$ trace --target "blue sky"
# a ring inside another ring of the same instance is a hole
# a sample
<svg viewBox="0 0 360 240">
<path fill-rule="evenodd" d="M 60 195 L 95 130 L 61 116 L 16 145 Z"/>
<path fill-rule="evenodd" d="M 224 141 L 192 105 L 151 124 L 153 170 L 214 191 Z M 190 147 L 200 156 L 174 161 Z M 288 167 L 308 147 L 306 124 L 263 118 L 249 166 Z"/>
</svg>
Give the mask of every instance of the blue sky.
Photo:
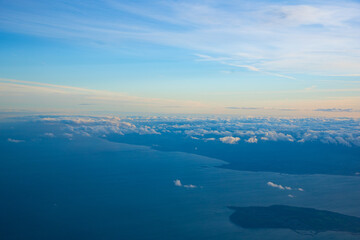
<svg viewBox="0 0 360 240">
<path fill-rule="evenodd" d="M 0 108 L 4 111 L 26 110 L 31 111 L 114 111 L 137 112 L 251 114 L 304 115 L 359 116 L 360 108 L 360 1 L 354 1 L 208 1 L 122 1 L 108 0 L 86 1 L 5 0 L 0 2 Z"/>
</svg>

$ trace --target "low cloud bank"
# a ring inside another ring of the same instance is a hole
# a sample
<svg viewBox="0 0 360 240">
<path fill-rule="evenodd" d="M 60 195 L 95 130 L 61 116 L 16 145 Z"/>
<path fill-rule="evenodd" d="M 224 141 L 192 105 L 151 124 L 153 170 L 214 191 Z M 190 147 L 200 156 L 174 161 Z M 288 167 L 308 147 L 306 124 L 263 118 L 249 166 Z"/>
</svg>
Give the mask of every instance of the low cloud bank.
<svg viewBox="0 0 360 240">
<path fill-rule="evenodd" d="M 125 135 L 128 134 L 137 134 L 141 135 L 152 134 L 160 135 L 165 134 L 174 134 L 206 142 L 211 141 L 216 139 L 223 143 L 230 144 L 240 143 L 240 141 L 254 144 L 271 141 L 291 142 L 299 144 L 310 142 L 318 142 L 328 144 L 336 144 L 351 147 L 355 146 L 360 147 L 360 120 L 348 118 L 305 118 L 297 119 L 275 118 L 236 118 L 206 117 L 175 117 L 170 116 L 132 117 L 124 117 L 122 118 L 113 116 L 93 117 L 63 116 L 54 116 L 50 117 L 39 117 L 40 121 L 55 123 L 54 122 L 63 123 L 69 132 L 85 136 L 101 136 L 113 134 Z"/>
</svg>

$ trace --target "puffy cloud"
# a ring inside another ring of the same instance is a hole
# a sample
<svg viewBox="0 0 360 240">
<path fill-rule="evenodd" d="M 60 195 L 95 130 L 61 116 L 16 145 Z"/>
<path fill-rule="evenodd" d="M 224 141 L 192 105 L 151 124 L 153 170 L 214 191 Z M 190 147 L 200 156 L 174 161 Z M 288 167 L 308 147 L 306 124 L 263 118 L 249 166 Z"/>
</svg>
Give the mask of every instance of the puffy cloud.
<svg viewBox="0 0 360 240">
<path fill-rule="evenodd" d="M 21 140 L 9 138 L 8 139 L 7 138 L 8 142 L 17 143 L 26 142 L 23 140 Z"/>
<path fill-rule="evenodd" d="M 177 179 L 173 181 L 175 186 L 180 187 L 182 186 L 182 184 L 180 180 L 178 179 Z"/>
<path fill-rule="evenodd" d="M 289 134 L 279 133 L 275 131 L 270 131 L 265 133 L 265 138 L 269 140 L 276 141 L 287 141 L 294 142 L 294 140 L 293 136 Z M 263 140 L 265 140 L 264 138 Z"/>
<path fill-rule="evenodd" d="M 224 143 L 230 144 L 234 144 L 238 142 L 240 139 L 241 138 L 237 137 L 227 136 L 228 137 L 224 137 L 220 138 L 220 141 Z"/>
<path fill-rule="evenodd" d="M 245 141 L 249 143 L 257 143 L 258 141 L 258 140 L 255 135 L 254 137 L 252 137 L 246 140 Z"/>
<path fill-rule="evenodd" d="M 137 133 L 141 135 L 152 134 L 161 134 L 154 129 L 148 126 L 142 126 L 144 127 L 140 127 L 137 132 Z"/>
<path fill-rule="evenodd" d="M 72 134 L 99 136 L 114 134 L 124 135 L 129 134 L 175 134 L 179 136 L 183 136 L 196 137 L 204 141 L 211 141 L 217 139 L 224 143 L 233 144 L 237 142 L 242 138 L 249 143 L 254 143 L 258 141 L 284 141 L 298 143 L 313 142 L 315 141 L 328 144 L 339 144 L 350 147 L 353 146 L 360 146 L 360 121 L 355 119 L 340 118 L 336 119 L 309 118 L 295 119 L 273 118 L 248 118 L 194 117 L 159 117 L 125 117 L 121 118 L 112 116 L 96 117 L 46 116 L 48 117 L 40 117 L 40 121 L 53 122 L 58 122 L 64 124 Z"/>
<path fill-rule="evenodd" d="M 102 136 L 108 134 L 114 133 L 122 135 L 130 133 L 136 133 L 141 135 L 150 134 L 161 134 L 152 126 L 150 126 L 143 124 L 149 121 L 154 121 L 156 124 L 156 119 L 148 119 L 139 123 L 140 126 L 138 128 L 134 123 L 130 122 L 135 120 L 131 118 L 122 119 L 117 117 L 57 117 L 47 118 L 49 117 L 40 119 L 43 121 L 47 121 L 63 123 L 70 129 L 73 133 L 78 134 L 85 136 L 95 135 L 96 136 Z"/>
<path fill-rule="evenodd" d="M 189 124 L 176 124 L 170 127 L 174 128 L 181 129 L 191 128 L 191 125 Z"/>
<path fill-rule="evenodd" d="M 296 197 L 294 195 L 290 194 L 289 193 L 288 197 L 292 198 Z"/>
<path fill-rule="evenodd" d="M 174 185 L 178 187 L 191 188 L 197 188 L 197 186 L 192 184 L 183 185 L 179 179 L 177 179 L 173 181 Z"/>
<path fill-rule="evenodd" d="M 54 137 L 56 136 L 52 133 L 44 133 L 44 136 L 49 137 Z"/>
</svg>

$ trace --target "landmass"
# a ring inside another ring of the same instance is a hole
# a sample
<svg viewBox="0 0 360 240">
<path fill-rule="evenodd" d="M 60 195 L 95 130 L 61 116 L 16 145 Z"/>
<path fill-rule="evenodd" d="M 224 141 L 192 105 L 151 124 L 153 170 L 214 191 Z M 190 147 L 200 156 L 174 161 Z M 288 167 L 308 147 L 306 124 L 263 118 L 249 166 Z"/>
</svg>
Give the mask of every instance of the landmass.
<svg viewBox="0 0 360 240">
<path fill-rule="evenodd" d="M 181 136 L 175 134 L 147 135 L 129 134 L 125 135 L 113 134 L 108 134 L 107 140 L 129 144 L 149 146 L 156 150 L 165 151 L 173 151 L 184 152 L 222 160 L 228 163 L 219 167 L 230 169 L 244 171 L 269 172 L 275 172 L 289 174 L 316 174 L 339 175 L 356 176 L 360 177 L 360 160 L 360 147 L 349 147 L 332 144 L 313 143 L 277 142 L 260 142 L 255 144 L 240 142 L 236 144 L 226 144 L 219 141 L 204 141 Z"/>
<path fill-rule="evenodd" d="M 283 205 L 274 205 L 267 207 L 256 206 L 244 207 L 228 207 L 235 211 L 230 217 L 230 221 L 236 225 L 243 228 L 254 229 L 264 229 L 268 228 L 277 229 L 289 229 L 302 234 L 311 234 L 311 235 L 327 231 L 333 231 L 346 232 L 356 234 L 360 234 L 360 218 L 329 211 Z"/>
</svg>

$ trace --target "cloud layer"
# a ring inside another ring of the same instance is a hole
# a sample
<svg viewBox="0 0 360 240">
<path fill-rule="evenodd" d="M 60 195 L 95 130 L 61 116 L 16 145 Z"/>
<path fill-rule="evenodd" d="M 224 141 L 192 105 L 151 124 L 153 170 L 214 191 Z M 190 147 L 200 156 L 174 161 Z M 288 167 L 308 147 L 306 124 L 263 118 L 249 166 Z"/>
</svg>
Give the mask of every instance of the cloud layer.
<svg viewBox="0 0 360 240">
<path fill-rule="evenodd" d="M 84 136 L 105 136 L 108 134 L 117 134 L 121 135 L 132 134 L 141 134 L 139 135 L 152 134 L 158 135 L 165 134 L 174 134 L 186 138 L 190 138 L 194 141 L 202 141 L 206 142 L 218 141 L 227 144 L 237 144 L 243 142 L 247 144 L 258 144 L 266 142 L 275 142 L 279 141 L 300 144 L 311 142 L 326 144 L 334 144 L 349 147 L 360 147 L 360 124 L 359 120 L 347 118 L 332 119 L 316 118 L 302 118 L 298 119 L 284 118 L 251 118 L 191 117 L 162 116 L 144 117 L 116 117 L 112 116 L 104 117 L 48 116 L 37 118 L 38 120 L 48 122 L 57 122 L 65 124 L 69 132 L 68 133 L 78 134 Z"/>
</svg>

